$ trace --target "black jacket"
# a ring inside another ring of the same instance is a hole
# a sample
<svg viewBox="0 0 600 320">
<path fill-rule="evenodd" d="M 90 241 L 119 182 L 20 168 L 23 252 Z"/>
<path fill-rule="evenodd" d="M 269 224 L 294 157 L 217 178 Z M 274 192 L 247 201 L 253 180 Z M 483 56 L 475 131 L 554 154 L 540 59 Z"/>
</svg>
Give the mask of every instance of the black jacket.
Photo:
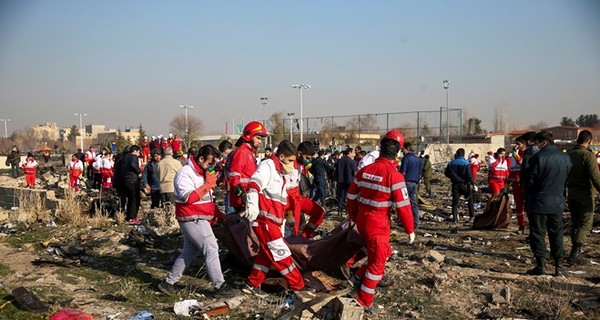
<svg viewBox="0 0 600 320">
<path fill-rule="evenodd" d="M 124 183 L 129 182 L 136 182 L 140 181 L 140 176 L 141 170 L 139 164 L 139 160 L 137 156 L 132 153 L 129 153 L 125 155 L 124 154 L 121 164 L 120 172 Z"/>
<path fill-rule="evenodd" d="M 309 170 L 313 175 L 315 180 L 318 180 L 325 181 L 327 177 L 328 172 L 333 171 L 334 168 L 332 164 L 328 162 L 324 159 L 320 157 L 316 157 L 312 162 L 312 166 Z"/>
<path fill-rule="evenodd" d="M 20 164 L 21 160 L 21 154 L 19 150 L 15 151 L 11 150 L 11 151 L 7 158 L 8 165 L 13 165 L 17 166 Z"/>
<path fill-rule="evenodd" d="M 527 179 L 524 186 L 526 198 L 525 206 L 528 213 L 545 214 L 562 214 L 564 210 L 565 197 L 564 199 L 566 181 L 572 165 L 569 156 L 559 151 L 553 143 L 540 150 L 529 159 L 528 168 Z"/>
<path fill-rule="evenodd" d="M 353 159 L 348 156 L 344 156 L 340 158 L 337 164 L 336 171 L 336 181 L 338 182 L 345 183 L 349 184 L 353 182 L 354 176 L 358 170 L 357 167 L 357 163 Z"/>
</svg>

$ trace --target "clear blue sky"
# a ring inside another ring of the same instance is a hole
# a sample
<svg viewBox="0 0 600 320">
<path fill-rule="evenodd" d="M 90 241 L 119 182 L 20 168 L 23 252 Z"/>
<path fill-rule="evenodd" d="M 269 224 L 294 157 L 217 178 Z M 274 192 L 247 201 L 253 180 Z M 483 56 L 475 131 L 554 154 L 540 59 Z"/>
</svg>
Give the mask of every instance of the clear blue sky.
<svg viewBox="0 0 600 320">
<path fill-rule="evenodd" d="M 263 109 L 258 98 L 268 97 L 267 112 L 299 112 L 298 90 L 290 88 L 293 83 L 307 83 L 313 87 L 304 93 L 304 117 L 438 109 L 446 103 L 442 80 L 450 80 L 450 107 L 463 107 L 469 114 L 482 119 L 484 128 L 492 129 L 494 107 L 502 105 L 507 113 L 511 127 L 544 121 L 550 125 L 558 124 L 562 116 L 576 117 L 581 114 L 600 113 L 600 2 L 568 0 L 435 1 L 116 1 L 47 0 L 43 1 L 4 0 L 0 2 L 0 118 L 10 118 L 9 131 L 50 121 L 66 127 L 78 123 L 77 111 L 87 113 L 85 123 L 105 124 L 112 128 L 143 125 L 150 134 L 165 134 L 174 115 L 184 113 L 178 106 L 184 104 L 195 106 L 189 113 L 202 119 L 207 133 L 224 130 L 226 120 L 263 119 Z"/>
</svg>

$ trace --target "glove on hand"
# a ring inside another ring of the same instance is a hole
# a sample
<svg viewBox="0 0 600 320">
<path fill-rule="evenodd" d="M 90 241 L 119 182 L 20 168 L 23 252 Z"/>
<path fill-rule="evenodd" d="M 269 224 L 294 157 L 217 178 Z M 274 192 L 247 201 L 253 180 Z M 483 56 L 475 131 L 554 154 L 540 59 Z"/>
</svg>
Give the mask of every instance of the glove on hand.
<svg viewBox="0 0 600 320">
<path fill-rule="evenodd" d="M 409 234 L 408 237 L 408 243 L 411 244 L 414 242 L 415 238 L 415 233 L 413 232 Z"/>
<path fill-rule="evenodd" d="M 205 175 L 205 184 L 209 185 L 211 187 L 209 188 L 213 188 L 216 187 L 217 181 L 217 176 L 216 174 L 207 172 Z"/>
<path fill-rule="evenodd" d="M 476 192 L 478 191 L 478 187 L 475 185 L 473 185 L 473 191 Z"/>
<path fill-rule="evenodd" d="M 244 187 L 240 184 L 239 184 L 235 186 L 233 190 L 234 194 L 236 194 L 236 196 L 241 197 L 246 193 Z"/>
</svg>

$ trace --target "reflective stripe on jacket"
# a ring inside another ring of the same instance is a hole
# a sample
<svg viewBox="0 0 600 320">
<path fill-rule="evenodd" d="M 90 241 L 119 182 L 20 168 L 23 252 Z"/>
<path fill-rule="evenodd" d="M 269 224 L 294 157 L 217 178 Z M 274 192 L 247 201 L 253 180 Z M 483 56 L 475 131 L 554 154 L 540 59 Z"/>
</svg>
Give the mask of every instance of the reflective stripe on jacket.
<svg viewBox="0 0 600 320">
<path fill-rule="evenodd" d="M 263 160 L 256 171 L 250 179 L 248 189 L 253 189 L 259 192 L 259 215 L 256 221 L 265 223 L 270 222 L 279 225 L 283 224 L 284 220 L 284 211 L 287 204 L 287 200 L 288 194 L 286 190 L 286 181 L 281 173 L 282 167 L 280 162 L 274 155 L 271 159 Z"/>
<path fill-rule="evenodd" d="M 355 217 L 360 214 L 372 214 L 388 216 L 389 209 L 394 205 L 396 209 L 397 218 L 401 220 L 407 234 L 414 232 L 414 224 L 411 206 L 405 182 L 403 176 L 399 173 L 391 160 L 380 157 L 374 163 L 359 170 L 348 190 L 347 197 L 347 207 L 349 216 L 356 221 Z"/>
<path fill-rule="evenodd" d="M 197 220 L 211 220 L 215 213 L 215 207 L 212 195 L 212 189 L 198 200 L 192 203 L 188 203 L 189 198 L 197 189 L 203 185 L 205 181 L 204 177 L 205 171 L 194 162 L 193 157 L 190 157 L 188 163 L 177 172 L 174 179 L 174 184 L 175 188 L 174 193 L 176 209 L 176 219 L 183 222 Z"/>
</svg>

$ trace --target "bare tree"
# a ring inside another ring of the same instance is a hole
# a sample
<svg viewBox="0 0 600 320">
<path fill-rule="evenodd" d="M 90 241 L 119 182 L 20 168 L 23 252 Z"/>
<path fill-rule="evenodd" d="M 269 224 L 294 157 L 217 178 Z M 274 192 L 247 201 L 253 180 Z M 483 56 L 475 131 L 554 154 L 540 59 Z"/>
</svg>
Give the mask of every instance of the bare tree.
<svg viewBox="0 0 600 320">
<path fill-rule="evenodd" d="M 507 133 L 508 131 L 508 116 L 506 111 L 506 107 L 507 103 L 504 101 L 500 101 L 500 103 L 494 107 L 494 131 L 496 132 L 500 132 Z"/>
<path fill-rule="evenodd" d="M 363 115 L 359 116 L 359 120 L 358 122 L 360 131 L 373 131 L 377 130 L 377 119 L 375 115 L 371 114 L 366 114 L 368 115 Z"/>
<path fill-rule="evenodd" d="M 540 121 L 534 124 L 529 126 L 529 129 L 533 131 L 540 131 L 548 127 L 548 125 L 547 123 L 543 121 Z"/>
<path fill-rule="evenodd" d="M 269 119 L 267 124 L 265 124 L 272 136 L 270 137 L 272 145 L 276 145 L 280 142 L 285 139 L 285 120 L 282 112 L 278 112 L 272 114 Z"/>
<path fill-rule="evenodd" d="M 177 115 L 171 120 L 170 124 L 171 132 L 180 136 L 183 137 L 184 141 L 187 139 L 186 132 L 186 119 L 185 115 Z M 189 136 L 190 141 L 199 136 L 202 131 L 203 127 L 202 121 L 198 118 L 192 115 L 188 115 L 187 120 L 187 125 Z M 186 148 L 190 145 L 188 140 L 184 147 Z"/>
<path fill-rule="evenodd" d="M 399 130 L 404 136 L 406 140 L 408 137 L 412 137 L 416 136 L 416 131 L 414 125 L 409 122 L 403 122 L 396 125 L 395 129 Z"/>
<path fill-rule="evenodd" d="M 431 129 L 426 121 L 423 121 L 422 125 L 420 129 L 420 135 L 426 137 L 432 134 Z"/>
<path fill-rule="evenodd" d="M 28 128 L 26 129 L 18 132 L 17 137 L 18 135 L 18 140 L 20 147 L 21 151 L 34 151 L 38 145 L 40 141 L 40 137 L 39 136 L 33 129 L 34 128 Z"/>
</svg>

